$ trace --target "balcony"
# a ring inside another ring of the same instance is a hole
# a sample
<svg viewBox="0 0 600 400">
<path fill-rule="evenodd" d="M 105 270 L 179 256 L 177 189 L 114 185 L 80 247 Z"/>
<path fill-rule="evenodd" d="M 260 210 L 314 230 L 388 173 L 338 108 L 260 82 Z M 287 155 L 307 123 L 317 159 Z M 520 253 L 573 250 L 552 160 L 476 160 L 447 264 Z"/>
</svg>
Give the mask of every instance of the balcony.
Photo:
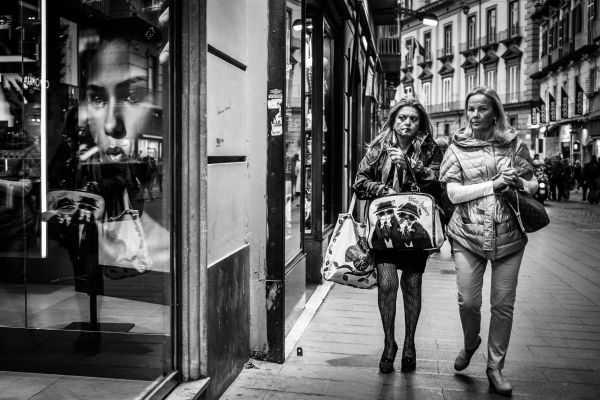
<svg viewBox="0 0 600 400">
<path fill-rule="evenodd" d="M 440 103 L 429 105 L 425 107 L 428 114 L 436 114 L 448 112 L 458 112 L 456 111 L 462 112 L 464 105 L 462 101 L 456 100 L 456 96 L 453 96 L 454 100 L 446 103 Z"/>
<path fill-rule="evenodd" d="M 479 49 L 480 45 L 480 39 L 478 38 L 472 38 L 472 39 L 466 42 L 464 42 L 460 43 L 459 48 L 459 53 L 463 55 L 468 55 L 467 53 L 475 52 Z"/>
<path fill-rule="evenodd" d="M 425 56 L 419 55 L 417 57 L 417 65 L 423 67 L 428 64 L 429 64 L 430 67 L 433 61 L 432 57 L 431 52 L 427 52 Z"/>
<path fill-rule="evenodd" d="M 499 42 L 498 41 L 498 36 L 496 32 L 495 32 L 483 37 L 482 36 L 480 43 L 481 49 L 487 52 L 490 49 L 497 50 Z"/>
<path fill-rule="evenodd" d="M 442 48 L 437 50 L 437 59 L 441 61 L 442 63 L 447 61 L 451 61 L 453 59 L 454 53 L 454 47 L 452 46 L 447 46 L 449 47 Z"/>
<path fill-rule="evenodd" d="M 518 103 L 524 100 L 524 97 L 521 92 L 509 92 L 504 94 L 503 99 L 503 104 L 511 104 Z"/>
<path fill-rule="evenodd" d="M 399 38 L 383 37 L 385 38 L 377 38 L 377 44 L 378 54 L 381 56 L 395 56 L 400 55 L 401 49 L 401 43 Z"/>
<path fill-rule="evenodd" d="M 517 26 L 512 26 L 502 31 L 498 34 L 498 38 L 499 42 L 507 45 L 507 46 L 513 42 L 520 44 L 521 39 L 523 38 L 523 34 L 522 30 L 520 26 L 516 25 Z"/>
</svg>

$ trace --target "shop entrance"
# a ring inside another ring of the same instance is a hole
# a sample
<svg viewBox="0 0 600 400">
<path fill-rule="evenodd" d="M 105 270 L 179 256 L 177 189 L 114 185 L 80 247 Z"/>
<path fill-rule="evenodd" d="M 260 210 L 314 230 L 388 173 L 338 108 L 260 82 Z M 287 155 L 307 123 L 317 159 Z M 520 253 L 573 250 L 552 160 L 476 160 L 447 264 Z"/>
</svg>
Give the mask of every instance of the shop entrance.
<svg viewBox="0 0 600 400">
<path fill-rule="evenodd" d="M 171 175 L 170 94 L 170 61 L 165 48 L 169 38 L 168 2 L 139 2 L 147 6 L 134 10 L 129 1 L 85 1 L 51 2 L 32 0 L 3 0 L 0 5 L 0 347 L 0 370 L 126 379 L 138 382 L 140 392 L 174 371 L 172 344 L 172 215 Z"/>
</svg>

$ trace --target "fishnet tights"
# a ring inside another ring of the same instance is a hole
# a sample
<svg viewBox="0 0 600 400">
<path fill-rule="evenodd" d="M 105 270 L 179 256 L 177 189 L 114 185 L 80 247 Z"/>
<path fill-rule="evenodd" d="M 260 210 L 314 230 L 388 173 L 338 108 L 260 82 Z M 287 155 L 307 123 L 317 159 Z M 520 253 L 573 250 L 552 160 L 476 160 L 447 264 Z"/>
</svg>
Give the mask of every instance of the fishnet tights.
<svg viewBox="0 0 600 400">
<path fill-rule="evenodd" d="M 387 357 L 392 355 L 392 349 L 395 339 L 395 323 L 397 292 L 400 284 L 403 297 L 405 320 L 405 336 L 403 350 L 403 356 L 415 357 L 415 352 L 414 339 L 417 325 L 421 309 L 421 296 L 422 274 L 403 271 L 399 282 L 396 264 L 388 263 L 377 263 L 378 275 L 378 302 L 384 333 L 384 353 Z"/>
</svg>

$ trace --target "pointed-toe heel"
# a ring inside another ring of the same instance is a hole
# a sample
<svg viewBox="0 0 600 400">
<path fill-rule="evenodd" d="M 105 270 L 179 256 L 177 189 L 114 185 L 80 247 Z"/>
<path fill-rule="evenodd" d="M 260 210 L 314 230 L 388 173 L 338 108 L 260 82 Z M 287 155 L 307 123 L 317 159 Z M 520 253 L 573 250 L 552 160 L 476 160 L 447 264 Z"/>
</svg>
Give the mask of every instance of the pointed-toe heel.
<svg viewBox="0 0 600 400">
<path fill-rule="evenodd" d="M 471 359 L 474 354 L 479 347 L 482 341 L 480 336 L 478 336 L 476 346 L 472 350 L 468 351 L 464 349 L 461 350 L 454 363 L 454 370 L 461 371 L 465 369 L 469 366 Z"/>
<path fill-rule="evenodd" d="M 401 362 L 401 371 L 404 372 L 408 372 L 415 371 L 416 369 L 416 362 L 415 358 L 411 357 L 402 357 Z"/>
<path fill-rule="evenodd" d="M 489 386 L 489 391 L 505 397 L 512 397 L 512 387 L 510 383 L 504 378 L 499 370 L 492 370 L 488 369 L 486 372 L 488 378 Z"/>
<path fill-rule="evenodd" d="M 394 371 L 394 361 L 397 353 L 398 347 L 396 343 L 394 341 L 392 357 L 391 358 L 385 357 L 385 349 L 379 364 L 379 368 L 382 373 L 390 373 Z"/>
</svg>

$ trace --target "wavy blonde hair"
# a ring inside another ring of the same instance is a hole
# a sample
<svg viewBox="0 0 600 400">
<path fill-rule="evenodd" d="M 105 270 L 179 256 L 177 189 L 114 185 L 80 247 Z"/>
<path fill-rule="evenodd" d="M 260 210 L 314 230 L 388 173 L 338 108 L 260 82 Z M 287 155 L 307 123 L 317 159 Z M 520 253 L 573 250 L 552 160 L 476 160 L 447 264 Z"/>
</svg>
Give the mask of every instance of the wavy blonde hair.
<svg viewBox="0 0 600 400">
<path fill-rule="evenodd" d="M 400 99 L 398 103 L 391 108 L 389 115 L 383 126 L 377 135 L 368 145 L 368 149 L 381 145 L 392 140 L 392 136 L 394 131 L 393 127 L 397 116 L 401 109 L 406 106 L 414 107 L 417 111 L 420 118 L 419 135 L 429 134 L 433 134 L 433 126 L 429 117 L 424 107 L 416 98 L 404 96 Z"/>
</svg>

